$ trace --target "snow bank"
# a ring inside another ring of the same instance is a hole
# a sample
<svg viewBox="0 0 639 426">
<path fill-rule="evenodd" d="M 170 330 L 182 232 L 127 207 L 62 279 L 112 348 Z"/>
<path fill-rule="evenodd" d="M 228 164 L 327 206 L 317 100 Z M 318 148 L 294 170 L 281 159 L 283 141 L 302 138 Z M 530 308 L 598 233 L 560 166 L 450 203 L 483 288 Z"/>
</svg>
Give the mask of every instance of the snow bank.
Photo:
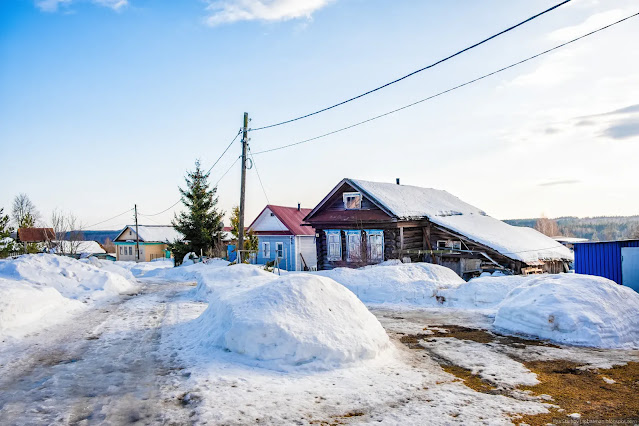
<svg viewBox="0 0 639 426">
<path fill-rule="evenodd" d="M 446 306 L 469 309 L 477 308 L 482 309 L 494 309 L 500 304 L 510 291 L 526 282 L 530 278 L 522 276 L 503 276 L 499 277 L 491 275 L 473 279 L 457 287 L 448 289 L 442 289 L 437 293 L 444 298 Z"/>
<path fill-rule="evenodd" d="M 364 303 L 405 303 L 423 306 L 438 306 L 439 302 L 436 297 L 440 288 L 456 287 L 466 282 L 450 269 L 442 266 L 426 263 L 410 263 L 404 264 L 391 262 L 390 264 L 358 269 L 338 268 L 328 271 L 321 271 L 314 274 L 331 278 L 349 289 L 359 297 Z"/>
<path fill-rule="evenodd" d="M 575 274 L 560 274 L 531 277 L 522 277 L 520 285 L 511 290 L 498 307 L 494 323 L 495 327 L 509 332 L 528 335 L 574 345 L 610 348 L 639 348 L 639 294 L 627 287 L 621 286 L 605 278 Z M 492 278 L 492 280 L 502 280 L 505 278 Z"/>
<path fill-rule="evenodd" d="M 210 259 L 205 262 L 206 263 L 184 264 L 174 268 L 172 262 L 170 267 L 165 267 L 150 269 L 141 277 L 145 278 L 151 278 L 174 281 L 196 281 L 200 273 L 213 270 L 214 269 L 228 266 L 229 262 L 222 259 Z"/>
<path fill-rule="evenodd" d="M 242 355 L 239 360 L 255 362 L 264 367 L 279 370 L 286 370 L 301 366 L 312 369 L 324 369 L 338 367 L 343 364 L 374 358 L 389 347 L 389 339 L 381 325 L 354 294 L 331 279 L 309 274 L 291 274 L 281 277 L 249 265 L 236 265 L 225 268 L 217 268 L 201 271 L 199 276 L 201 291 L 208 294 L 209 306 L 205 312 L 188 327 L 190 344 L 208 353 L 213 346 Z"/>
<path fill-rule="evenodd" d="M 118 261 L 114 262 L 115 265 L 128 270 L 136 277 L 145 277 L 149 272 L 154 273 L 157 269 L 173 268 L 174 264 L 172 259 L 163 259 L 159 260 L 150 262 L 141 262 L 139 263 L 131 261 Z"/>
<path fill-rule="evenodd" d="M 46 325 L 60 321 L 76 310 L 88 307 L 97 302 L 109 299 L 121 293 L 135 291 L 138 286 L 126 277 L 128 271 L 120 270 L 107 270 L 95 266 L 88 261 L 80 261 L 67 257 L 45 254 L 24 255 L 14 259 L 0 260 L 0 334 L 18 336 L 43 327 L 46 319 Z"/>
<path fill-rule="evenodd" d="M 79 261 L 90 264 L 101 269 L 117 274 L 121 276 L 130 281 L 135 281 L 135 277 L 132 272 L 128 269 L 121 266 L 112 261 L 105 260 L 101 260 L 95 257 L 90 257 Z"/>
</svg>

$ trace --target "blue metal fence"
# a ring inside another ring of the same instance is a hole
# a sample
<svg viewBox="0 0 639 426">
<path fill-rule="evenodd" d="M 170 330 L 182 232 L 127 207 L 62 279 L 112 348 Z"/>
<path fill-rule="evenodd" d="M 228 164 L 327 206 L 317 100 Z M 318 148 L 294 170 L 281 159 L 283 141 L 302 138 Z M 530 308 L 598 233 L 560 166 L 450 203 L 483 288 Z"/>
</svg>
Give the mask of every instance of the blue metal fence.
<svg viewBox="0 0 639 426">
<path fill-rule="evenodd" d="M 619 241 L 578 243 L 574 244 L 574 253 L 575 259 L 574 264 L 576 273 L 599 276 L 607 278 L 619 284 L 622 284 L 622 269 L 621 248 L 626 247 L 639 247 L 639 240 L 623 240 Z"/>
</svg>

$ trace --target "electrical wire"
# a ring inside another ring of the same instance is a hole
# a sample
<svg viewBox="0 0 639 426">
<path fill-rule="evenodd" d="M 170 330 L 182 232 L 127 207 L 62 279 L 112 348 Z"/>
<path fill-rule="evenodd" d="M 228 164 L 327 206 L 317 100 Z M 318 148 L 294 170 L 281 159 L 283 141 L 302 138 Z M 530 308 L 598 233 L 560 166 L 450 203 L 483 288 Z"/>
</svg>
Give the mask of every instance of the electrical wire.
<svg viewBox="0 0 639 426">
<path fill-rule="evenodd" d="M 236 140 L 238 136 L 242 133 L 242 129 L 240 129 L 233 139 L 219 157 L 214 163 L 208 170 L 206 173 L 207 174 L 213 169 L 225 154 L 228 150 L 233 144 Z"/>
<path fill-rule="evenodd" d="M 625 21 L 638 16 L 639 12 L 629 16 L 566 42 L 546 50 L 522 60 L 479 77 L 435 94 L 407 105 L 339 129 L 311 138 L 278 147 L 266 149 L 252 154 L 257 155 L 275 151 L 314 141 L 361 125 L 395 113 L 422 103 L 489 77 L 524 63 L 561 48 L 599 32 Z"/>
<path fill-rule="evenodd" d="M 214 163 L 208 170 L 205 174 L 207 174 L 211 172 L 211 171 L 218 163 L 222 158 L 237 139 L 240 134 L 242 133 L 242 129 L 241 128 L 238 132 L 222 153 Z M 166 209 L 160 212 L 152 214 L 147 215 L 143 215 L 147 217 L 152 216 L 156 216 L 164 213 L 171 209 L 181 202 L 182 198 L 180 197 L 175 203 Z"/>
<path fill-rule="evenodd" d="M 241 157 L 241 155 L 236 158 L 236 159 L 231 165 L 219 179 L 214 186 L 215 187 L 217 187 L 219 183 L 233 167 L 238 161 Z"/>
<path fill-rule="evenodd" d="M 266 199 L 268 205 L 269 204 L 270 204 L 269 198 L 267 194 L 257 167 L 257 165 L 254 159 L 253 152 L 252 154 L 251 150 L 249 146 L 249 154 L 251 157 L 259 182 Z"/>
<path fill-rule="evenodd" d="M 487 38 L 433 63 L 380 86 L 358 95 L 325 108 L 295 118 L 249 130 L 251 131 L 258 131 L 286 124 L 316 115 L 340 106 L 368 95 L 399 82 L 426 70 L 434 67 L 485 43 L 517 28 L 549 12 L 554 10 L 572 0 L 565 0 L 557 4 L 518 23 Z"/>
<path fill-rule="evenodd" d="M 134 210 L 132 207 L 131 209 L 105 220 L 88 226 L 84 227 L 84 229 L 92 227 L 104 223 L 121 216 Z"/>
</svg>

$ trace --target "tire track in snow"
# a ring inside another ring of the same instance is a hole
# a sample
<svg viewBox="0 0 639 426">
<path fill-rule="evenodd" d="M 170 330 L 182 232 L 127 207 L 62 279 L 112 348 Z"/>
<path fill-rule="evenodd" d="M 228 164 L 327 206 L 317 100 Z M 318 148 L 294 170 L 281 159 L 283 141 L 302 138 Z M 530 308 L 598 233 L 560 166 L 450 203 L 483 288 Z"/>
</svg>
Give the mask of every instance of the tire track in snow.
<svg viewBox="0 0 639 426">
<path fill-rule="evenodd" d="M 6 359 L 11 353 L 15 356 L 0 366 L 0 424 L 45 424 L 58 423 L 67 424 L 188 423 L 188 413 L 178 401 L 170 396 L 180 385 L 179 375 L 170 375 L 171 371 L 181 368 L 162 359 L 158 353 L 163 321 L 167 307 L 188 286 L 164 283 L 147 285 L 138 296 L 123 296 L 119 301 L 76 317 L 72 321 L 27 339 L 20 346 L 3 350 L 2 358 Z"/>
</svg>

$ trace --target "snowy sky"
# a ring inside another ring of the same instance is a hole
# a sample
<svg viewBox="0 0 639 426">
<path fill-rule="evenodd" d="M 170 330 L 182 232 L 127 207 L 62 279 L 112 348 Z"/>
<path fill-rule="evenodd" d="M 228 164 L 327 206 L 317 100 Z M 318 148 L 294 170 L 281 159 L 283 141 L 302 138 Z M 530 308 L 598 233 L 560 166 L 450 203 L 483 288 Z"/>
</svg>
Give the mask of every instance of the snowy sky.
<svg viewBox="0 0 639 426">
<path fill-rule="evenodd" d="M 250 113 L 253 128 L 306 113 L 350 97 L 426 65 L 555 4 L 558 0 L 507 1 L 251 0 L 5 0 L 0 3 L 0 207 L 7 209 L 16 193 L 28 193 L 46 219 L 54 207 L 75 212 L 87 225 L 123 212 L 137 203 L 142 214 L 162 211 L 179 199 L 177 187 L 197 157 L 208 169 L 238 131 L 244 110 Z M 401 177 L 402 183 L 444 189 L 498 218 L 574 215 L 578 216 L 639 214 L 639 48 L 639 17 L 554 53 L 407 110 L 351 130 L 287 150 L 256 156 L 256 163 L 271 204 L 314 206 L 343 177 L 388 181 Z M 570 4 L 444 64 L 346 106 L 293 124 L 252 134 L 251 146 L 258 151 L 312 137 L 393 109 L 464 82 L 639 11 L 634 0 L 574 0 Z M 219 184 L 220 206 L 228 212 L 239 199 L 239 167 L 237 163 Z M 254 170 L 248 172 L 247 221 L 251 221 L 267 203 Z M 240 154 L 237 143 L 212 172 L 211 179 L 216 182 Z M 96 228 L 112 230 L 132 221 L 127 215 Z M 142 223 L 168 223 L 174 209 L 146 221 Z"/>
</svg>

